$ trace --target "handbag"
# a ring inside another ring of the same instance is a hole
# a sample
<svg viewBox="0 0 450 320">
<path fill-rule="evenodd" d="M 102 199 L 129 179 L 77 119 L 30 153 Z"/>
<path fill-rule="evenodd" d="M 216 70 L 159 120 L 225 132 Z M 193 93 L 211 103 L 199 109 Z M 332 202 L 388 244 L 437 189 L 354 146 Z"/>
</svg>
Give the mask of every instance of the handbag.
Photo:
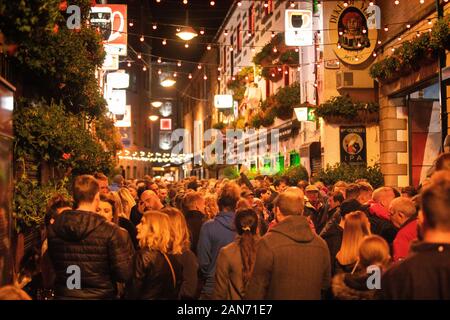
<svg viewBox="0 0 450 320">
<path fill-rule="evenodd" d="M 174 288 L 176 288 L 176 277 L 175 272 L 169 258 L 168 257 L 165 253 L 162 253 L 166 260 L 171 270 L 172 277 Z"/>
</svg>

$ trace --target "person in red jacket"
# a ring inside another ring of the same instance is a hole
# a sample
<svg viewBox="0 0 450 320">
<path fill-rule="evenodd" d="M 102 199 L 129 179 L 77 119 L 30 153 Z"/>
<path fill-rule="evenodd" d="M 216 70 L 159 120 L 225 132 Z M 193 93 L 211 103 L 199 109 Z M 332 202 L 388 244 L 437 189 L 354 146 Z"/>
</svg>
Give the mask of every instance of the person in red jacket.
<svg viewBox="0 0 450 320">
<path fill-rule="evenodd" d="M 408 254 L 411 242 L 417 239 L 417 216 L 416 207 L 414 203 L 410 198 L 401 197 L 393 200 L 390 205 L 389 212 L 390 220 L 395 227 L 399 229 L 397 234 L 393 242 L 393 253 L 394 261 L 398 261 L 404 259 Z"/>
</svg>

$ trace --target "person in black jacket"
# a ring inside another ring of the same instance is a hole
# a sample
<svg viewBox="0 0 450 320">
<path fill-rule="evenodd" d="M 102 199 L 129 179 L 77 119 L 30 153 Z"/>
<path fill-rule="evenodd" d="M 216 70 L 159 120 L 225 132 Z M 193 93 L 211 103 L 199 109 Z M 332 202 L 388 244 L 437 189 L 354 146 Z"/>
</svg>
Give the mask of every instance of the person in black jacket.
<svg viewBox="0 0 450 320">
<path fill-rule="evenodd" d="M 185 218 L 181 211 L 175 208 L 167 207 L 162 210 L 163 213 L 167 214 L 170 220 L 172 242 L 171 240 L 171 252 L 183 267 L 183 281 L 180 288 L 179 297 L 182 300 L 196 300 L 199 296 L 200 285 L 198 277 L 198 269 L 199 267 L 197 258 L 190 248 L 190 237 Z"/>
<path fill-rule="evenodd" d="M 149 300 L 174 300 L 179 297 L 179 293 L 183 280 L 183 267 L 177 259 L 170 253 L 171 247 L 171 230 L 169 217 L 164 213 L 157 211 L 147 211 L 142 218 L 141 222 L 138 226 L 138 237 L 140 248 L 134 259 L 133 272 L 131 279 L 126 286 L 126 299 Z"/>
<path fill-rule="evenodd" d="M 81 175 L 74 180 L 73 195 L 76 210 L 67 210 L 58 215 L 48 229 L 48 252 L 56 274 L 55 287 L 55 299 L 114 299 L 117 295 L 116 282 L 125 282 L 129 280 L 131 273 L 132 258 L 134 252 L 130 238 L 127 232 L 116 225 L 108 221 L 103 217 L 95 213 L 100 200 L 98 183 L 94 177 L 89 175 Z"/>
<path fill-rule="evenodd" d="M 183 212 L 185 216 L 190 235 L 191 249 L 196 255 L 197 252 L 197 247 L 200 231 L 203 223 L 207 221 L 207 216 L 205 213 L 205 200 L 203 196 L 200 192 L 188 192 L 184 197 L 182 206 L 183 208 Z"/>
<path fill-rule="evenodd" d="M 159 210 L 164 207 L 156 193 L 150 190 L 144 190 L 140 196 L 139 201 L 132 209 L 130 215 L 130 221 L 136 226 L 139 224 L 144 212 L 151 210 Z"/>
</svg>

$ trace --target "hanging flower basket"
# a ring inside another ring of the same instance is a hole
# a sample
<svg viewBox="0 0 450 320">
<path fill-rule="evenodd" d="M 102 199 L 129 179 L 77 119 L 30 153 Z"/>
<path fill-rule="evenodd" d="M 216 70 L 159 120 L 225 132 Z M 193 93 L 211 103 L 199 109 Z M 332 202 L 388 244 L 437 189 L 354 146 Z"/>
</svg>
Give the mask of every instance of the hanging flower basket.
<svg viewBox="0 0 450 320">
<path fill-rule="evenodd" d="M 329 123 L 330 124 L 366 124 L 366 125 L 370 124 L 374 124 L 378 123 L 379 119 L 379 113 L 363 111 L 361 110 L 357 112 L 357 113 L 354 117 L 341 115 L 329 115 L 324 117 L 325 122 Z"/>
</svg>

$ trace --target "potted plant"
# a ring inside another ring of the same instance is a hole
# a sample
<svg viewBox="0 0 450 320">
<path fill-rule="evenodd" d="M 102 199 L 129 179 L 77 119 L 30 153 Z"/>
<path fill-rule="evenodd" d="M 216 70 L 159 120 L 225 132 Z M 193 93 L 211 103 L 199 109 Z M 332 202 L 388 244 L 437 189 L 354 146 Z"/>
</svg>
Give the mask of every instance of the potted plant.
<svg viewBox="0 0 450 320">
<path fill-rule="evenodd" d="M 447 15 L 446 17 L 440 18 L 435 24 L 432 29 L 431 34 L 431 40 L 430 42 L 431 46 L 437 49 L 443 49 L 450 50 L 450 19 Z"/>
<path fill-rule="evenodd" d="M 298 65 L 299 63 L 299 53 L 294 50 L 290 50 L 286 51 L 280 55 L 279 61 L 281 64 L 294 65 Z"/>
</svg>

